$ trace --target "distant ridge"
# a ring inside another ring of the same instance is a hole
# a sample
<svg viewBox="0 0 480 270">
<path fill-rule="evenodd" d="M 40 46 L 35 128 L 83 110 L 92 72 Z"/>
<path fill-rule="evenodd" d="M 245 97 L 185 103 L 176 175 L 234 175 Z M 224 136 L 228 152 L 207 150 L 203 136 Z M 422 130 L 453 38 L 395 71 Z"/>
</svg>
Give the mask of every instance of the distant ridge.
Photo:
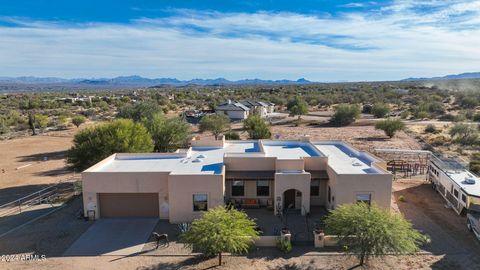
<svg viewBox="0 0 480 270">
<path fill-rule="evenodd" d="M 451 75 L 447 75 L 442 77 L 420 78 L 408 78 L 401 81 L 416 81 L 435 80 L 450 80 L 469 79 L 480 79 L 480 72 L 471 72 L 469 73 L 464 73 Z"/>
<path fill-rule="evenodd" d="M 269 85 L 292 84 L 307 84 L 314 83 L 303 78 L 296 80 L 273 80 L 251 79 L 247 79 L 231 81 L 224 78 L 208 79 L 179 80 L 175 78 L 158 78 L 154 79 L 146 78 L 136 75 L 131 76 L 121 76 L 113 78 L 99 78 L 87 79 L 83 78 L 75 79 L 66 79 L 54 77 L 0 77 L 0 83 L 21 84 L 38 84 L 76 86 L 109 86 L 113 87 L 130 86 L 148 87 L 165 86 L 176 86 L 197 85 L 204 86 L 227 85 Z"/>
</svg>

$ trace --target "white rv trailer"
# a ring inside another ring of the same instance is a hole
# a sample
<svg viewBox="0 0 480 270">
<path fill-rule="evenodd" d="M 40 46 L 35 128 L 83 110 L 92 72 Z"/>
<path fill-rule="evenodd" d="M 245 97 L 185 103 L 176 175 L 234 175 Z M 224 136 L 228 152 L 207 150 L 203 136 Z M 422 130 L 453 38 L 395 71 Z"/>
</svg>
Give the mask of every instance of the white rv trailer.
<svg viewBox="0 0 480 270">
<path fill-rule="evenodd" d="M 480 179 L 458 163 L 446 160 L 441 160 L 432 154 L 430 157 L 429 172 L 429 180 L 442 197 L 449 203 L 454 211 L 458 214 L 465 214 L 468 209 L 475 209 L 480 207 Z"/>
</svg>

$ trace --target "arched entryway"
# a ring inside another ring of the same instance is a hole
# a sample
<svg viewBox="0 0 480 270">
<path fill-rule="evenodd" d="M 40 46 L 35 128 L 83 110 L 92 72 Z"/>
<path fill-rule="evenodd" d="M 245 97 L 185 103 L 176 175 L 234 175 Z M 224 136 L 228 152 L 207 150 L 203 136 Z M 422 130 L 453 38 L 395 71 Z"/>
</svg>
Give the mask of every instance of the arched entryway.
<svg viewBox="0 0 480 270">
<path fill-rule="evenodd" d="M 302 192 L 296 189 L 289 189 L 283 192 L 283 205 L 284 209 L 299 209 L 301 208 L 302 196 Z"/>
</svg>

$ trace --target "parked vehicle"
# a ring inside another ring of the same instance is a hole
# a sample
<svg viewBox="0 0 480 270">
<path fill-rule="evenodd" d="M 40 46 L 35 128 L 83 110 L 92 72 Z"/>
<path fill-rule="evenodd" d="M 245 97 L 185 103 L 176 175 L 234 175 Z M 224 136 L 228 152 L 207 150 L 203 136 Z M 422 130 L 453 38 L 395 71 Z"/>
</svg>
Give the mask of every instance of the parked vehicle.
<svg viewBox="0 0 480 270">
<path fill-rule="evenodd" d="M 470 208 L 467 212 L 467 228 L 472 232 L 473 232 L 476 237 L 480 240 L 480 207 L 475 207 L 475 209 Z"/>
</svg>

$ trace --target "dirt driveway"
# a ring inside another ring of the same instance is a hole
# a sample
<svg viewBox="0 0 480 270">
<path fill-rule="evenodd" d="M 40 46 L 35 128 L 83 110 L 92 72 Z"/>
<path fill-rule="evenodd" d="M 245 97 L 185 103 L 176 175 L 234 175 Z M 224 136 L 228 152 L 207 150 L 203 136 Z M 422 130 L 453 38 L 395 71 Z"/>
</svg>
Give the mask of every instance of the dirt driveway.
<svg viewBox="0 0 480 270">
<path fill-rule="evenodd" d="M 431 243 L 425 247 L 425 250 L 443 258 L 433 264 L 431 268 L 444 269 L 480 269 L 480 242 L 466 229 L 466 217 L 457 215 L 453 210 L 445 208 L 445 202 L 441 196 L 434 191 L 428 183 L 423 180 L 398 180 L 393 184 L 394 192 L 394 197 L 396 198 L 399 211 L 414 224 L 414 227 L 422 231 L 431 237 Z M 405 197 L 405 202 L 398 202 L 399 195 Z"/>
</svg>

